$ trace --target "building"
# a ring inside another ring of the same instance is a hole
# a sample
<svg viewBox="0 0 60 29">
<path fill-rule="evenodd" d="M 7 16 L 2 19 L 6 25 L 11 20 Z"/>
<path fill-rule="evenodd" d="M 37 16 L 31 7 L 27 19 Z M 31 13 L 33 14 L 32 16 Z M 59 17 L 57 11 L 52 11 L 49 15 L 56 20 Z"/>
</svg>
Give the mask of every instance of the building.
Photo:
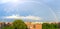
<svg viewBox="0 0 60 29">
<path fill-rule="evenodd" d="M 40 22 L 25 22 L 26 26 L 27 24 L 28 29 L 42 29 L 42 23 Z M 12 22 L 1 22 L 0 25 L 0 29 L 2 29 L 2 27 L 12 25 Z"/>
<path fill-rule="evenodd" d="M 42 29 L 42 23 L 40 22 L 25 22 L 29 29 Z"/>
</svg>

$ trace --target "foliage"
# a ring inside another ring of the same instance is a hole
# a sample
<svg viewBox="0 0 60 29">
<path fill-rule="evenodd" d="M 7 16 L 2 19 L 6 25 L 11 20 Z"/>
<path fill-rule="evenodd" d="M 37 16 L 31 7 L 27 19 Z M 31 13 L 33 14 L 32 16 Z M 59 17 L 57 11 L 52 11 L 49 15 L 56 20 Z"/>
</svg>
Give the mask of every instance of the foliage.
<svg viewBox="0 0 60 29">
<path fill-rule="evenodd" d="M 25 23 L 21 20 L 15 20 L 12 25 L 8 26 L 5 26 L 1 29 L 27 29 L 27 27 Z"/>
<path fill-rule="evenodd" d="M 14 27 L 12 26 L 5 26 L 1 29 L 14 29 Z"/>
<path fill-rule="evenodd" d="M 27 27 L 25 23 L 21 20 L 16 20 L 13 22 L 13 26 L 16 28 L 14 29 L 27 29 Z"/>
<path fill-rule="evenodd" d="M 58 29 L 58 24 L 53 24 L 43 23 L 42 25 L 42 29 Z"/>
</svg>

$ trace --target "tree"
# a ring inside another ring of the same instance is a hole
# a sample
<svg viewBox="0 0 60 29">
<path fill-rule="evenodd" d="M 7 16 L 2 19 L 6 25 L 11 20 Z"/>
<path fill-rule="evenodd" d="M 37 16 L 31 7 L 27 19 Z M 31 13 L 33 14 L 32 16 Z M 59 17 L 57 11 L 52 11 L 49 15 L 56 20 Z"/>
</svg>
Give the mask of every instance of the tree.
<svg viewBox="0 0 60 29">
<path fill-rule="evenodd" d="M 57 24 L 52 24 L 54 23 L 51 24 L 47 23 L 43 23 L 42 25 L 42 29 L 58 29 L 58 28 Z"/>
<path fill-rule="evenodd" d="M 7 26 L 9 25 L 3 27 L 2 29 L 28 29 L 26 23 L 25 25 L 24 21 L 20 20 L 15 20 L 12 25 Z"/>
<path fill-rule="evenodd" d="M 12 26 L 6 26 L 1 29 L 14 29 L 14 27 Z"/>
<path fill-rule="evenodd" d="M 25 21 L 19 20 L 15 20 L 13 23 L 14 28 L 17 29 L 27 29 L 27 25 L 23 22 Z"/>
</svg>

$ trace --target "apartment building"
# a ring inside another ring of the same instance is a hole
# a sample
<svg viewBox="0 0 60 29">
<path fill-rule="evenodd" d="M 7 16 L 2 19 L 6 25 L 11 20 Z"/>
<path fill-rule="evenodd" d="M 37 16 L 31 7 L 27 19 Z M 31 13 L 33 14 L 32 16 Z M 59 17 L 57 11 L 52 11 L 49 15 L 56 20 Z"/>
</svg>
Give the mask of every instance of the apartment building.
<svg viewBox="0 0 60 29">
<path fill-rule="evenodd" d="M 25 22 L 29 29 L 42 29 L 42 23 L 40 22 Z"/>
<path fill-rule="evenodd" d="M 36 22 L 25 22 L 25 23 L 28 27 L 28 29 L 42 29 L 42 23 L 38 22 L 40 23 Z M 12 22 L 0 22 L 0 29 L 2 29 L 2 27 L 3 27 L 7 25 L 7 26 L 12 25 Z"/>
</svg>

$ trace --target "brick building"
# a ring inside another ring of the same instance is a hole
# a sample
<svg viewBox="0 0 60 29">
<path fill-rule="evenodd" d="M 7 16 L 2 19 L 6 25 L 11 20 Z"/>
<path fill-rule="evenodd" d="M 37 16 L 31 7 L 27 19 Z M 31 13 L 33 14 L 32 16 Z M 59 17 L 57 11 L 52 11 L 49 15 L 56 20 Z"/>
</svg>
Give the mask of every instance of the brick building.
<svg viewBox="0 0 60 29">
<path fill-rule="evenodd" d="M 40 22 L 25 22 L 25 23 L 28 27 L 28 29 L 42 29 L 42 23 Z M 12 25 L 12 22 L 0 22 L 0 29 L 3 29 L 1 28 L 5 26 L 8 25 L 6 26 Z"/>
<path fill-rule="evenodd" d="M 29 29 L 42 29 L 42 23 L 40 22 L 25 22 Z"/>
</svg>

